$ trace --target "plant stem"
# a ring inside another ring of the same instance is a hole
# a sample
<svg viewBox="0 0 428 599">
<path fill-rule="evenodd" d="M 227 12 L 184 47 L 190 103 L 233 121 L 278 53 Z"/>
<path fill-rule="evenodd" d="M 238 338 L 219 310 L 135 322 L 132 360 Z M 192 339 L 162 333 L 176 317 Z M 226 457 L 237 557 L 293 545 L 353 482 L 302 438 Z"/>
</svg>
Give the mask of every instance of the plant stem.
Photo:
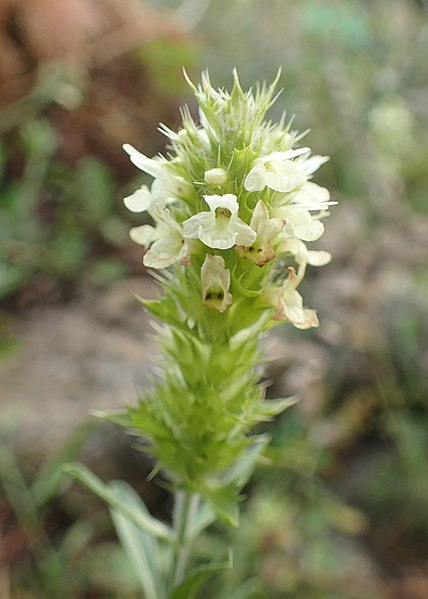
<svg viewBox="0 0 428 599">
<path fill-rule="evenodd" d="M 187 541 L 189 526 L 195 516 L 199 503 L 200 495 L 184 491 L 177 491 L 175 497 L 173 525 L 176 537 L 176 544 L 173 550 L 173 555 L 171 573 L 172 588 L 183 580 L 189 555 L 189 547 Z"/>
</svg>

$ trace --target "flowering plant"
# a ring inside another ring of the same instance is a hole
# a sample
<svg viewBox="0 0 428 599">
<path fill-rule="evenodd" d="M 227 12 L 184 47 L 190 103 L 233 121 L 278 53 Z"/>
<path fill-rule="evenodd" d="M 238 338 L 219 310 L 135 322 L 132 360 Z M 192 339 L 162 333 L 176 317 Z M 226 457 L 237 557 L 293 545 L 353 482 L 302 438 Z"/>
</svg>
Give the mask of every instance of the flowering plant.
<svg viewBox="0 0 428 599">
<path fill-rule="evenodd" d="M 170 139 L 169 155 L 150 159 L 126 143 L 124 147 L 134 165 L 154 178 L 150 189 L 145 185 L 123 200 L 129 211 L 148 214 L 154 223 L 131 228 L 130 237 L 145 248 L 143 263 L 154 271 L 164 293 L 156 300 L 141 300 L 153 317 L 164 324 L 156 326 L 163 351 L 158 370 L 153 374 L 152 385 L 139 399 L 138 405 L 100 415 L 140 434 L 150 443 L 147 448 L 167 477 L 176 496 L 172 527 L 153 519 L 133 492 L 123 482 L 105 485 L 82 466 L 70 465 L 69 470 L 110 503 L 119 533 L 135 565 L 145 571 L 142 584 L 147 599 L 191 597 L 202 578 L 202 569 L 186 574 L 189 546 L 196 536 L 216 518 L 237 526 L 239 496 L 267 442 L 267 435 L 251 433 L 256 424 L 268 420 L 292 404 L 294 399 L 265 400 L 265 386 L 260 381 L 262 377 L 260 339 L 268 329 L 284 321 L 304 330 L 318 325 L 316 311 L 305 307 L 298 289 L 308 265 L 321 266 L 330 261 L 329 252 L 308 250 L 305 243 L 319 239 L 324 229 L 322 221 L 331 203 L 328 190 L 312 182 L 312 175 L 328 158 L 312 155 L 309 147 L 295 147 L 302 138 L 283 117 L 277 125 L 264 119 L 274 100 L 276 82 L 243 92 L 235 71 L 232 93 L 213 88 L 206 72 L 198 86 L 188 81 L 199 104 L 200 124 L 196 124 L 187 107 L 182 110 L 183 126 L 177 133 L 162 125 L 160 130 Z M 158 539 L 170 545 L 170 558 L 159 561 Z"/>
</svg>

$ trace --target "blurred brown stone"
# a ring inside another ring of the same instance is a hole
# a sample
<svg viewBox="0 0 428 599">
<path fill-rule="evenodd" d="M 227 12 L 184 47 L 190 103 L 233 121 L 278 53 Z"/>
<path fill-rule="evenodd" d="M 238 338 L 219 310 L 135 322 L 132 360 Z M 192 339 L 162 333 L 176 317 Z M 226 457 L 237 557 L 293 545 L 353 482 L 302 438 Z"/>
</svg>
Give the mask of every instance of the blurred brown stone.
<svg viewBox="0 0 428 599">
<path fill-rule="evenodd" d="M 169 15 L 155 10 L 138 0 L 76 0 L 72 2 L 68 0 L 8 0 L 0 7 L 0 130 L 12 129 L 32 116 L 46 116 L 61 135 L 62 142 L 60 152 L 65 161 L 75 161 L 87 154 L 94 153 L 106 160 L 115 170 L 124 171 L 127 178 L 130 173 L 127 160 L 121 157 L 118 149 L 125 141 L 140 146 L 142 139 L 146 153 L 157 152 L 163 137 L 154 131 L 159 121 L 174 122 L 178 109 L 178 99 L 162 95 L 162 101 L 151 70 L 144 60 L 144 45 L 156 39 L 184 43 L 188 39 Z M 45 82 L 55 67 L 60 81 L 52 91 Z M 70 68 L 73 81 L 68 84 L 67 73 Z"/>
</svg>

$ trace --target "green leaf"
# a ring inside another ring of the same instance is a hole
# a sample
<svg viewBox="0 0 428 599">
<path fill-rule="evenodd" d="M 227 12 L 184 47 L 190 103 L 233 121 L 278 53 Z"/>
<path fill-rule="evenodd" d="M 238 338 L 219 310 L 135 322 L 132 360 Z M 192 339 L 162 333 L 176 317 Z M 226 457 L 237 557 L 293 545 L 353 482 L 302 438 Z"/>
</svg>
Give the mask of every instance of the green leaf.
<svg viewBox="0 0 428 599">
<path fill-rule="evenodd" d="M 79 427 L 70 437 L 58 453 L 44 464 L 39 473 L 31 488 L 31 492 L 37 507 L 41 507 L 57 493 L 63 477 L 63 465 L 75 456 L 89 436 L 96 429 L 96 423 L 90 422 Z"/>
<path fill-rule="evenodd" d="M 212 524 L 216 520 L 216 516 L 213 510 L 205 503 L 201 503 L 201 504 L 195 516 L 189 524 L 188 538 L 189 542 L 197 538 L 202 531 Z"/>
<path fill-rule="evenodd" d="M 150 534 L 169 543 L 174 543 L 174 536 L 171 530 L 168 526 L 146 513 L 142 512 L 122 503 L 115 492 L 85 466 L 78 463 L 74 462 L 65 465 L 63 469 L 67 473 L 73 476 L 112 507 L 120 511 L 138 526 Z"/>
<path fill-rule="evenodd" d="M 227 484 L 234 483 L 237 487 L 242 488 L 248 481 L 255 467 L 257 460 L 269 442 L 270 438 L 268 435 L 263 434 L 252 438 L 252 444 L 246 451 L 242 457 L 238 459 L 226 473 L 222 480 Z"/>
<path fill-rule="evenodd" d="M 277 415 L 286 409 L 296 404 L 299 400 L 295 397 L 288 397 L 290 398 L 285 398 L 269 399 L 265 400 L 259 408 L 258 406 L 257 413 L 264 418 L 263 419 L 272 417 Z"/>
<path fill-rule="evenodd" d="M 83 520 L 78 520 L 65 532 L 64 536 L 61 540 L 58 550 L 65 559 L 70 560 L 71 558 L 83 553 L 84 549 L 90 545 L 96 534 L 95 528 L 91 522 L 81 519 Z"/>
<path fill-rule="evenodd" d="M 263 591 L 262 585 L 260 580 L 256 579 L 250 579 L 241 585 L 238 589 L 234 591 L 232 595 L 228 595 L 227 599 L 248 599 L 256 593 Z"/>
<path fill-rule="evenodd" d="M 183 582 L 182 582 L 168 595 L 167 599 L 193 599 L 196 595 L 201 586 L 206 580 L 211 575 L 224 570 L 232 568 L 233 564 L 231 551 L 230 550 L 227 560 L 222 562 L 204 565 L 194 569 Z"/>
<path fill-rule="evenodd" d="M 227 524 L 235 527 L 238 526 L 239 513 L 238 506 L 240 489 L 247 483 L 254 469 L 256 463 L 270 439 L 268 435 L 259 435 L 252 438 L 252 444 L 245 452 L 221 477 L 208 480 L 200 491 L 209 506 L 213 511 L 217 517 Z"/>
<path fill-rule="evenodd" d="M 214 512 L 219 519 L 230 526 L 237 527 L 239 521 L 238 498 L 238 493 L 237 486 L 235 482 L 225 485 L 216 481 L 204 486 L 201 493 L 209 506 Z"/>
<path fill-rule="evenodd" d="M 163 595 L 162 588 L 162 583 L 159 566 L 161 562 L 157 540 L 151 535 L 145 532 L 119 510 L 111 509 L 111 516 L 123 547 L 137 575 L 146 599 L 156 599 Z M 150 517 L 147 508 L 133 488 L 123 481 L 112 481 L 108 485 L 116 495 L 119 501 L 130 509 Z"/>
<path fill-rule="evenodd" d="M 130 418 L 126 409 L 118 409 L 114 410 L 106 411 L 94 410 L 90 410 L 90 414 L 97 417 L 108 421 L 126 428 L 132 428 L 132 419 Z"/>
</svg>

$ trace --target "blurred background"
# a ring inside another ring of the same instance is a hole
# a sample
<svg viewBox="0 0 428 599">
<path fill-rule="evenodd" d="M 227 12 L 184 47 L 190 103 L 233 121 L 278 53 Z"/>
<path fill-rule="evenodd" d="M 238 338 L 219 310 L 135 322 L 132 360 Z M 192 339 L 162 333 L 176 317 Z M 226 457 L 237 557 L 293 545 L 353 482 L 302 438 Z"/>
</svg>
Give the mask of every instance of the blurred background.
<svg viewBox="0 0 428 599">
<path fill-rule="evenodd" d="M 156 351 L 146 316 L 132 295 L 151 296 L 156 288 L 141 263 L 141 249 L 128 239 L 129 226 L 142 223 L 123 208 L 122 198 L 146 181 L 121 152 L 121 144 L 127 141 L 149 156 L 163 150 L 166 141 L 156 129 L 160 121 L 175 129 L 180 123 L 179 105 L 193 102 L 180 70 L 185 67 L 194 81 L 206 66 L 215 85 L 230 87 L 232 67 L 237 66 L 243 87 L 274 78 L 280 66 L 283 92 L 271 114 L 275 118 L 286 108 L 298 130 L 311 129 L 305 141 L 315 152 L 332 157 L 315 178 L 337 201 L 318 246 L 334 254 L 331 265 L 308 274 L 303 293 L 307 304 L 318 309 L 321 325 L 317 331 L 297 331 L 285 325 L 270 338 L 270 396 L 300 395 L 300 403 L 267 427 L 274 440 L 269 454 L 274 467 L 260 467 L 247 490 L 239 531 L 215 528 L 197 545 L 199 559 L 223 553 L 226 542 L 234 547 L 235 568 L 207 586 L 202 597 L 217 599 L 427 599 L 428 595 L 428 89 L 428 4 L 421 0 L 0 0 L 0 599 L 137 599 L 139 585 L 117 542 L 105 506 L 61 474 L 62 463 L 79 457 L 105 479 L 121 477 L 135 485 L 155 515 L 168 519 L 172 502 L 160 481 L 146 481 L 152 464 L 134 448 L 135 440 L 87 415 L 90 409 L 121 407 L 146 383 L 149 360 Z"/>
</svg>

